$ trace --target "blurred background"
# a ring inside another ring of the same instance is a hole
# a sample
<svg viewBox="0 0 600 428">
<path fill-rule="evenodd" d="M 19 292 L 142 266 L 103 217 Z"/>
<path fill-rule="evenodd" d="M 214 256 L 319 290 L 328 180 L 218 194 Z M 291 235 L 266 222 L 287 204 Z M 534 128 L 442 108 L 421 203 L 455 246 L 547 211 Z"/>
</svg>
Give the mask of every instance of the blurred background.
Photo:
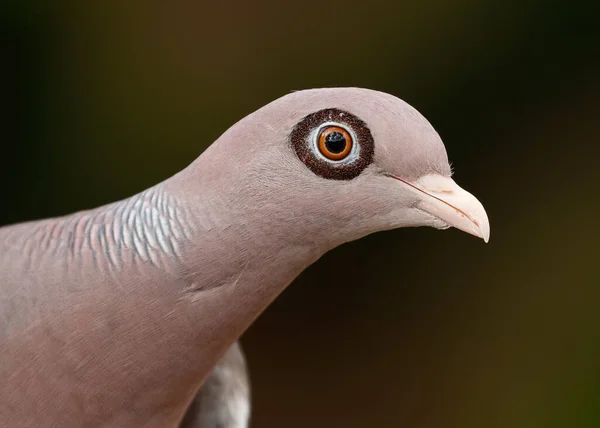
<svg viewBox="0 0 600 428">
<path fill-rule="evenodd" d="M 469 0 L 248 2 L 150 1 L 145 0 L 90 2 L 70 0 L 45 1 L 10 1 L 1 8 L 3 94 L 0 224 L 68 213 L 127 197 L 166 178 L 186 166 L 232 124 L 254 110 L 292 90 L 329 86 L 359 86 L 386 91 L 407 100 L 427 117 L 445 141 L 458 183 L 476 195 L 485 205 L 493 228 L 489 245 L 456 230 L 410 229 L 376 234 L 334 250 L 302 274 L 243 336 L 253 384 L 253 427 L 362 427 L 461 428 L 600 427 L 600 209 L 599 205 L 600 171 L 600 12 L 596 2 L 515 0 L 499 2 Z"/>
</svg>

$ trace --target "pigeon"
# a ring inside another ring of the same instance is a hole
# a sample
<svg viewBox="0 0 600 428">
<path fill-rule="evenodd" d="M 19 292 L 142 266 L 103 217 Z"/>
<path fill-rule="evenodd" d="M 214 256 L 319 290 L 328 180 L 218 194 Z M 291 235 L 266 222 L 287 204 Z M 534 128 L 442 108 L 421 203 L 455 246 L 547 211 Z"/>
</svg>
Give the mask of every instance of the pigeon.
<svg viewBox="0 0 600 428">
<path fill-rule="evenodd" d="M 444 143 L 429 122 L 413 107 L 393 95 L 363 88 L 324 88 L 292 92 L 268 104 L 235 123 L 188 166 L 162 182 L 122 201 L 60 217 L 0 227 L 0 425 L 8 427 L 115 427 L 178 428 L 201 387 L 231 346 L 294 278 L 326 252 L 342 244 L 379 231 L 405 227 L 456 228 L 489 241 L 489 220 L 481 203 L 453 180 Z M 240 399 L 237 412 L 248 412 Z"/>
</svg>

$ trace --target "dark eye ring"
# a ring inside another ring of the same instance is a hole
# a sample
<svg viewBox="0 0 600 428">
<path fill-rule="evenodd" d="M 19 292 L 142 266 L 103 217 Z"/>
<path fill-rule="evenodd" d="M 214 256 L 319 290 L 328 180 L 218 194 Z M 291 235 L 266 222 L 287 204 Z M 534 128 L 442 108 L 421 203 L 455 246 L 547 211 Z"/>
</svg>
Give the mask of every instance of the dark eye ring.
<svg viewBox="0 0 600 428">
<path fill-rule="evenodd" d="M 323 128 L 319 133 L 317 142 L 318 150 L 325 158 L 336 161 L 343 160 L 351 153 L 354 143 L 353 138 L 347 130 L 339 126 L 332 125 Z"/>
<path fill-rule="evenodd" d="M 300 161 L 316 175 L 325 179 L 342 180 L 350 180 L 358 176 L 373 162 L 375 142 L 373 136 L 365 122 L 348 111 L 341 110 L 334 108 L 328 108 L 313 112 L 303 117 L 293 128 L 288 138 L 291 146 Z M 327 135 L 336 131 L 342 136 L 333 135 L 327 139 Z"/>
</svg>

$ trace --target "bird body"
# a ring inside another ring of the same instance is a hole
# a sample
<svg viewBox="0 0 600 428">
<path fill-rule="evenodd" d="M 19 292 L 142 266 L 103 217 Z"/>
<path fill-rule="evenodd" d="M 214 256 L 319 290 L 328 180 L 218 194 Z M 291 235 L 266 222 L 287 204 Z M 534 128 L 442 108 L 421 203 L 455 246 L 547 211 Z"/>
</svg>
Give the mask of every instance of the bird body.
<svg viewBox="0 0 600 428">
<path fill-rule="evenodd" d="M 177 427 L 200 387 L 224 353 L 267 306 L 304 269 L 333 247 L 376 231 L 409 226 L 457 227 L 488 240 L 489 224 L 481 203 L 452 182 L 445 147 L 429 123 L 412 107 L 391 95 L 363 89 L 343 88 L 294 92 L 273 102 L 236 123 L 188 167 L 168 179 L 128 199 L 72 215 L 0 228 L 0 384 L 0 424 L 9 427 Z"/>
</svg>

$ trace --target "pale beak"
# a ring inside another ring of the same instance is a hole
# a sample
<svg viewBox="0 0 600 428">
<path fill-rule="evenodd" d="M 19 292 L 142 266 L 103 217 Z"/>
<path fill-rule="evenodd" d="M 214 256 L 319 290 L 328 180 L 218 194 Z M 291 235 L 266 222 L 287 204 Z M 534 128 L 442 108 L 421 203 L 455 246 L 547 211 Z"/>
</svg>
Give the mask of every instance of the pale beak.
<svg viewBox="0 0 600 428">
<path fill-rule="evenodd" d="M 393 175 L 392 177 L 401 181 L 422 194 L 417 207 L 441 220 L 448 225 L 483 239 L 487 244 L 490 234 L 490 227 L 488 217 L 482 204 L 471 194 L 460 187 L 450 178 L 432 174 L 420 178 L 414 182 L 408 181 Z"/>
</svg>

